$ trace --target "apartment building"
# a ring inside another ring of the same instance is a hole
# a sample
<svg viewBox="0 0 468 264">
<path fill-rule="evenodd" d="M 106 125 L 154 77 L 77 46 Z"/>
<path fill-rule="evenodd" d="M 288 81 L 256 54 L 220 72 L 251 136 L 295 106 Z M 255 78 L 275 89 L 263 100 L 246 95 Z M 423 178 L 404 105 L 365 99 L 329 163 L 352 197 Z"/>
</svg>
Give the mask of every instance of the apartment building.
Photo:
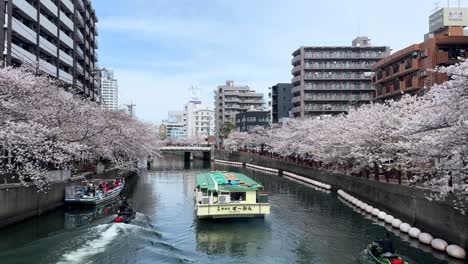
<svg viewBox="0 0 468 264">
<path fill-rule="evenodd" d="M 459 62 L 459 58 L 468 58 L 468 36 L 465 36 L 464 27 L 468 25 L 468 8 L 441 8 L 431 15 L 429 21 L 429 33 L 425 35 L 425 41 L 405 48 L 377 62 L 373 67 L 375 74 L 373 78 L 373 85 L 375 89 L 373 100 L 379 102 L 391 99 L 398 99 L 404 94 L 416 94 L 421 95 L 428 91 L 433 84 L 439 84 L 448 80 L 448 75 L 431 71 L 438 66 L 445 66 L 452 65 Z"/>
<path fill-rule="evenodd" d="M 184 117 L 183 119 L 186 125 L 186 131 L 187 137 L 204 137 L 206 138 L 214 134 L 214 111 L 205 106 L 203 106 L 201 101 L 198 96 L 192 96 L 189 100 L 187 104 L 185 104 L 183 115 Z"/>
<path fill-rule="evenodd" d="M 372 71 L 372 65 L 381 59 L 389 55 L 390 49 L 385 46 L 372 46 L 368 37 L 358 37 L 352 41 L 352 46 L 309 46 L 301 47 L 293 52 L 292 67 L 292 108 L 291 110 L 294 117 L 299 117 L 316 116 L 324 114 L 335 114 L 344 113 L 348 111 L 350 107 L 355 107 L 370 102 L 373 90 L 371 85 Z"/>
<path fill-rule="evenodd" d="M 118 111 L 119 107 L 118 94 L 118 83 L 114 76 L 114 71 L 104 68 L 101 72 L 101 92 L 100 92 L 102 104 L 102 108 L 113 111 Z"/>
<path fill-rule="evenodd" d="M 228 80 L 225 85 L 219 85 L 215 91 L 215 133 L 219 140 L 219 135 L 224 123 L 228 122 L 235 126 L 235 116 L 237 113 L 244 112 L 252 108 L 259 110 L 263 110 L 264 105 L 263 94 L 256 92 L 246 85 L 235 85 L 233 80 Z"/>
<path fill-rule="evenodd" d="M 4 22 L 4 27 L 0 27 L 0 42 L 3 52 L 3 65 L 19 65 L 25 63 L 37 65 L 41 71 L 64 82 L 65 86 L 73 88 L 83 96 L 99 102 L 100 98 L 99 94 L 100 78 L 97 69 L 98 56 L 96 52 L 98 45 L 97 37 L 98 33 L 96 24 L 98 20 L 90 0 L 4 0 L 0 5 L 0 20 Z"/>
<path fill-rule="evenodd" d="M 292 85 L 289 83 L 279 83 L 271 87 L 271 91 L 269 95 L 271 99 L 270 103 L 271 105 L 271 123 L 279 123 L 279 119 L 280 120 L 284 118 L 289 118 L 290 113 L 292 105 L 291 103 L 292 95 Z"/>
<path fill-rule="evenodd" d="M 270 112 L 268 111 L 261 111 L 253 109 L 252 109 L 245 112 L 242 112 L 235 115 L 236 121 L 236 127 L 239 131 L 244 132 L 250 131 L 251 130 L 256 127 L 268 127 L 270 124 Z"/>
</svg>

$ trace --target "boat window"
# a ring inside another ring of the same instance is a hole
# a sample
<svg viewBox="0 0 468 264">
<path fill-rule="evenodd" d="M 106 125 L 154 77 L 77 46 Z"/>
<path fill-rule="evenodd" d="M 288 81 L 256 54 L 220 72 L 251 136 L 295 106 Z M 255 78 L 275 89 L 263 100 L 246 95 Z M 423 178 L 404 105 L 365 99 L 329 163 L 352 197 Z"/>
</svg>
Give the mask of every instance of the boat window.
<svg viewBox="0 0 468 264">
<path fill-rule="evenodd" d="M 208 192 L 207 193 L 207 189 L 201 189 L 202 193 L 202 196 L 207 196 Z"/>
<path fill-rule="evenodd" d="M 231 191 L 230 196 L 231 201 L 245 201 L 246 199 L 246 193 L 244 192 L 232 192 Z"/>
</svg>

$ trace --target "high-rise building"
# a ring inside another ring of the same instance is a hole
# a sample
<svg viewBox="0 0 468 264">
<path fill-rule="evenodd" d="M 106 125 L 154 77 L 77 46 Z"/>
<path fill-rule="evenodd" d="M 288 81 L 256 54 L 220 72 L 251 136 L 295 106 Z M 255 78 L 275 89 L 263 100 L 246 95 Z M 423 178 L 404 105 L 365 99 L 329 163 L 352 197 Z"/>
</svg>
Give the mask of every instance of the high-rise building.
<svg viewBox="0 0 468 264">
<path fill-rule="evenodd" d="M 235 123 L 235 115 L 238 113 L 247 111 L 252 107 L 257 110 L 263 110 L 264 102 L 262 93 L 258 93 L 250 89 L 250 87 L 246 85 L 242 86 L 238 86 L 234 85 L 234 81 L 226 81 L 226 85 L 219 85 L 215 91 L 215 133 L 219 140 L 219 138 L 223 125 L 227 122 L 231 123 L 234 127 Z"/>
<path fill-rule="evenodd" d="M 389 54 L 389 47 L 381 46 L 372 46 L 368 37 L 358 37 L 352 41 L 352 46 L 311 46 L 301 47 L 292 53 L 293 57 L 292 62 L 293 67 L 292 72 L 293 76 L 292 81 L 292 113 L 294 117 L 298 117 L 315 116 L 323 114 L 335 114 L 344 113 L 348 111 L 350 107 L 355 107 L 370 102 L 373 90 L 371 85 L 372 71 L 372 65 Z"/>
<path fill-rule="evenodd" d="M 118 83 L 114 76 L 114 71 L 110 70 L 104 68 L 101 72 L 101 98 L 103 110 L 104 109 L 115 111 L 119 110 L 118 91 Z"/>
<path fill-rule="evenodd" d="M 98 47 L 97 34 L 97 17 L 90 0 L 40 0 L 5 0 L 0 3 L 0 21 L 4 21 L 5 26 L 0 28 L 0 45 L 3 51 L 3 65 L 19 65 L 25 63 L 38 65 L 39 70 L 64 82 L 67 86 L 72 87 L 84 96 L 95 101 L 100 101 L 99 92 L 100 81 L 97 66 L 98 56 L 96 52 Z"/>
<path fill-rule="evenodd" d="M 271 93 L 270 91 L 271 101 L 271 123 L 279 123 L 279 120 L 285 118 L 289 118 L 292 105 L 291 103 L 292 95 L 292 85 L 289 83 L 279 83 L 271 87 Z"/>
<path fill-rule="evenodd" d="M 441 8 L 431 15 L 429 19 L 429 33 L 425 35 L 425 41 L 421 43 L 412 45 L 399 51 L 381 60 L 374 65 L 373 70 L 376 74 L 373 78 L 373 83 L 375 90 L 373 101 L 380 102 L 391 99 L 398 99 L 404 94 L 423 94 L 432 86 L 448 80 L 448 75 L 441 73 L 430 71 L 438 66 L 445 66 L 452 65 L 459 62 L 459 58 L 468 58 L 468 36 L 465 36 L 464 27 L 468 26 L 468 8 Z"/>
<path fill-rule="evenodd" d="M 184 108 L 184 120 L 186 124 L 186 129 L 187 137 L 196 137 L 200 136 L 205 138 L 214 134 L 214 111 L 205 106 L 203 106 L 201 101 L 197 95 L 192 94 L 188 102 Z"/>
</svg>

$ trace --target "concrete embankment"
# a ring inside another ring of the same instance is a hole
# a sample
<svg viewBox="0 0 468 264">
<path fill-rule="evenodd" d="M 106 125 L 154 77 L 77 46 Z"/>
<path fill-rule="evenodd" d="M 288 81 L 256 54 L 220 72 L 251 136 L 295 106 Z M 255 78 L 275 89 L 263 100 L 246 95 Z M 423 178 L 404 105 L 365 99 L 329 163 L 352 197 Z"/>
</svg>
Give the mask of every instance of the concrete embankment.
<svg viewBox="0 0 468 264">
<path fill-rule="evenodd" d="M 117 170 L 113 169 L 110 169 L 97 174 L 86 173 L 81 175 L 53 182 L 49 186 L 47 192 L 39 192 L 35 186 L 31 184 L 27 186 L 22 185 L 18 183 L 4 184 L 0 184 L 0 227 L 1 227 L 21 221 L 30 217 L 36 216 L 59 207 L 64 204 L 65 187 L 78 184 L 85 178 L 98 178 L 107 179 L 117 176 Z"/>
<path fill-rule="evenodd" d="M 458 244 L 466 249 L 468 246 L 468 216 L 462 214 L 453 208 L 453 205 L 449 201 L 445 202 L 430 201 L 426 198 L 427 190 L 401 185 L 383 182 L 379 182 L 362 178 L 358 178 L 319 170 L 280 160 L 260 156 L 252 153 L 236 152 L 229 152 L 221 150 L 215 150 L 215 158 L 226 161 L 248 163 L 263 166 L 293 173 L 331 185 L 334 190 L 342 189 L 355 197 L 372 204 L 390 213 L 395 217 L 432 234 L 438 237 L 442 237 L 451 243 Z"/>
</svg>

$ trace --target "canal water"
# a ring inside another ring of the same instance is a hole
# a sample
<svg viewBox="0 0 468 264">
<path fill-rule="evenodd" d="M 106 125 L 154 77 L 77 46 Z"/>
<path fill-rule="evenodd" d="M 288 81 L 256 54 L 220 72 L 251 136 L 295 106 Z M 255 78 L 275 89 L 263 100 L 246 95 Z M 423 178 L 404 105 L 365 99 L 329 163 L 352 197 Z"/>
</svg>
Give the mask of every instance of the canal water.
<svg viewBox="0 0 468 264">
<path fill-rule="evenodd" d="M 316 263 L 320 264 L 371 263 L 363 251 L 369 242 L 381 238 L 386 228 L 363 215 L 338 198 L 336 193 L 327 192 L 281 177 L 248 169 L 200 162 L 184 163 L 182 157 L 167 157 L 156 161 L 157 168 L 129 179 L 124 190 L 130 202 L 137 211 L 137 218 L 130 224 L 111 224 L 116 212 L 116 203 L 94 208 L 62 208 L 49 213 L 0 230 L 0 263 L 195 263 Z M 194 213 L 194 191 L 197 174 L 212 169 L 239 171 L 262 183 L 270 195 L 271 215 L 263 219 L 211 221 L 198 221 Z M 393 234 L 397 251 L 411 263 L 458 263 L 419 245 L 407 237 Z"/>
</svg>

